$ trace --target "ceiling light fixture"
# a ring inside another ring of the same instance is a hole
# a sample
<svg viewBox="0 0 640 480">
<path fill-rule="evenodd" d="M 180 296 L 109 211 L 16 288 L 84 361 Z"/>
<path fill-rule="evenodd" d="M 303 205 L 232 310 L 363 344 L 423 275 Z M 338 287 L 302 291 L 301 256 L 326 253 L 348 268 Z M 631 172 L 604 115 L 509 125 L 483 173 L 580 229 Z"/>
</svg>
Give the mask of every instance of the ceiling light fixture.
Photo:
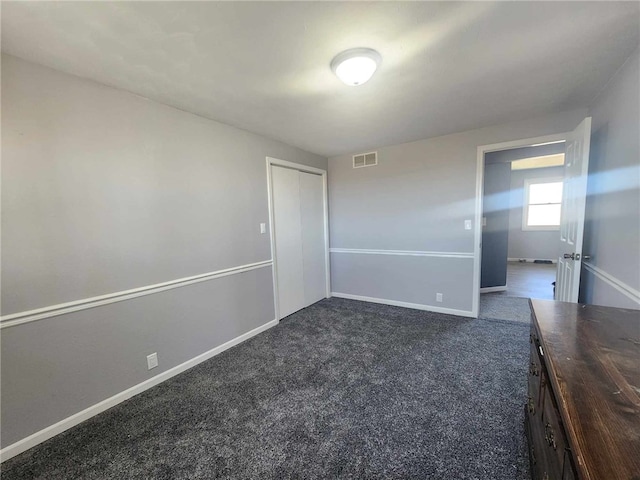
<svg viewBox="0 0 640 480">
<path fill-rule="evenodd" d="M 331 62 L 331 68 L 338 78 L 343 81 L 346 85 L 353 86 L 358 86 L 368 81 L 372 76 L 381 62 L 382 58 L 378 52 L 369 48 L 354 48 L 343 52 L 337 55 Z"/>
</svg>

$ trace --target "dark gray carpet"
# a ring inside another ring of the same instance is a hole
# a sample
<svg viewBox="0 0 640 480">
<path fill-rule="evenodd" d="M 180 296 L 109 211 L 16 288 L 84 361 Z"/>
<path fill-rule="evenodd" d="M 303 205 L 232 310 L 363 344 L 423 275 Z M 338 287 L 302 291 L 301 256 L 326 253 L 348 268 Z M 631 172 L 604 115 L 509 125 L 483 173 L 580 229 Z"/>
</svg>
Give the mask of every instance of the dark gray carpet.
<svg viewBox="0 0 640 480">
<path fill-rule="evenodd" d="M 531 321 L 531 312 L 528 298 L 506 296 L 501 294 L 487 293 L 480 295 L 480 302 L 479 317 L 483 319 L 496 319 L 516 321 L 529 325 Z"/>
<path fill-rule="evenodd" d="M 529 479 L 523 423 L 528 353 L 528 327 L 518 322 L 476 320 L 334 298 L 320 302 L 282 321 L 279 325 L 170 380 L 123 403 L 3 464 L 2 478 L 72 479 L 137 478 L 162 479 L 187 478 L 294 479 L 354 478 L 509 479 Z"/>
</svg>

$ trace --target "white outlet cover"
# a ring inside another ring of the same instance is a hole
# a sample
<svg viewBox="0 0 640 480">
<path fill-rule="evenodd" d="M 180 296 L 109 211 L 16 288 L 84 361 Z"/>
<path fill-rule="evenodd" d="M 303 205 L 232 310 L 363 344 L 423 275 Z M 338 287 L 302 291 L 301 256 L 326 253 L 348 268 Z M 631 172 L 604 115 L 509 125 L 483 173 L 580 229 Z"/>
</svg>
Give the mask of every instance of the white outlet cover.
<svg viewBox="0 0 640 480">
<path fill-rule="evenodd" d="M 443 300 L 443 294 L 441 293 L 437 293 L 436 296 L 436 301 L 438 302 L 442 302 Z"/>
<path fill-rule="evenodd" d="M 157 353 L 153 353 L 147 356 L 147 360 L 148 368 L 149 370 L 157 367 L 158 365 L 158 358 Z"/>
<path fill-rule="evenodd" d="M 264 223 L 260 223 L 260 232 L 261 234 L 265 234 L 266 232 L 266 224 Z"/>
<path fill-rule="evenodd" d="M 465 228 L 465 230 L 471 230 L 472 227 L 471 220 L 465 220 L 464 224 Z"/>
</svg>

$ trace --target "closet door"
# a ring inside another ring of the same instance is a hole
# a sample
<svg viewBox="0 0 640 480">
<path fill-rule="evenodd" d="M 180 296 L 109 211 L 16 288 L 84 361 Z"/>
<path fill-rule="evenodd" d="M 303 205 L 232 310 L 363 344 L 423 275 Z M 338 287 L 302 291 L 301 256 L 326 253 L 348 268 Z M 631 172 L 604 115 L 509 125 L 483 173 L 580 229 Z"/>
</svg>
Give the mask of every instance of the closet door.
<svg viewBox="0 0 640 480">
<path fill-rule="evenodd" d="M 300 194 L 300 203 L 302 234 L 304 288 L 305 307 L 326 297 L 326 272 L 324 231 L 325 227 L 324 218 L 324 188 L 322 176 L 304 172 L 299 172 Z"/>
<path fill-rule="evenodd" d="M 281 167 L 272 166 L 272 175 L 275 247 L 277 270 L 279 313 L 281 318 L 305 307 L 305 301 L 303 263 L 302 230 L 300 199 L 300 190 L 299 171 Z"/>
</svg>

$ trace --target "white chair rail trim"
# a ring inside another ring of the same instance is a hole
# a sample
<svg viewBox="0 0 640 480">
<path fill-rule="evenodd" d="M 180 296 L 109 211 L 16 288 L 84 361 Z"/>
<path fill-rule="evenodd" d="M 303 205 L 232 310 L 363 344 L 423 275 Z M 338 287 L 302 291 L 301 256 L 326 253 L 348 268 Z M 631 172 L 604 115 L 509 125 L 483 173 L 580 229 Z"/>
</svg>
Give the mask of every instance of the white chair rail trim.
<svg viewBox="0 0 640 480">
<path fill-rule="evenodd" d="M 187 277 L 147 286 L 132 289 L 74 301 L 7 315 L 0 317 L 0 329 L 8 328 L 30 322 L 109 304 L 156 293 L 197 283 L 266 267 L 273 265 L 272 259 L 253 263 Z"/>
<path fill-rule="evenodd" d="M 412 256 L 432 257 L 451 258 L 473 258 L 474 256 L 473 252 L 452 252 L 430 251 L 414 251 L 398 250 L 376 249 L 360 249 L 338 248 L 331 248 L 329 253 L 342 254 L 357 254 L 380 255 Z"/>
<path fill-rule="evenodd" d="M 640 305 L 640 291 L 637 290 L 618 279 L 610 274 L 588 262 L 583 262 L 582 264 L 585 269 L 589 272 L 635 302 Z"/>
</svg>

